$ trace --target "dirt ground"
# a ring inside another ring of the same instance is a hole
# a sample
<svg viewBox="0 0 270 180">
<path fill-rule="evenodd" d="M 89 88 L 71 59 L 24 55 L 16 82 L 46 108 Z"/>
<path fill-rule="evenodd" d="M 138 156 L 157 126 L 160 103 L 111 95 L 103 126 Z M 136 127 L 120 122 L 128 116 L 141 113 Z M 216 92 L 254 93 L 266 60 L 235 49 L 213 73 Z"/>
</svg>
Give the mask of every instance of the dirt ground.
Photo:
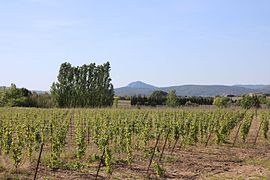
<svg viewBox="0 0 270 180">
<path fill-rule="evenodd" d="M 202 144 L 198 144 L 195 146 L 190 146 L 179 148 L 179 144 L 172 155 L 169 148 L 165 149 L 165 153 L 161 165 L 165 172 L 162 177 L 157 177 L 153 168 L 150 169 L 150 176 L 148 177 L 146 172 L 149 161 L 149 158 L 145 158 L 142 154 L 134 154 L 133 162 L 131 166 L 124 161 L 115 162 L 112 167 L 113 173 L 110 177 L 105 174 L 105 166 L 101 168 L 98 179 L 270 179 L 270 144 L 263 139 L 260 135 L 255 146 L 253 144 L 259 124 L 258 121 L 253 121 L 251 129 L 246 143 L 241 142 L 239 138 L 235 146 L 230 143 L 223 145 L 216 145 L 212 143 L 207 147 Z M 42 163 L 39 169 L 38 175 L 38 179 L 95 179 L 98 163 L 98 161 L 90 163 L 86 166 L 78 170 L 70 168 L 64 168 L 54 171 L 51 170 Z M 22 166 L 16 170 L 14 170 L 7 160 L 2 158 L 1 160 L 0 173 L 0 179 L 33 179 L 34 175 L 35 165 L 30 163 L 24 162 Z M 63 152 L 66 156 L 63 158 L 72 159 L 73 155 Z M 231 140 L 235 135 L 237 130 L 232 135 Z M 162 145 L 159 146 L 160 150 Z"/>
<path fill-rule="evenodd" d="M 205 148 L 204 146 L 190 147 L 179 150 L 177 149 L 174 155 L 165 155 L 163 161 L 162 166 L 166 171 L 164 177 L 157 177 L 153 169 L 149 170 L 151 174 L 150 179 L 270 179 L 270 145 L 259 147 L 244 147 L 212 146 Z M 109 178 L 105 172 L 105 166 L 101 169 L 99 179 L 147 179 L 146 172 L 149 159 L 146 159 L 141 156 L 135 156 L 133 164 L 130 166 L 124 162 L 123 163 L 119 162 L 113 166 L 113 175 Z M 61 169 L 56 171 L 52 171 L 45 166 L 41 166 L 38 175 L 38 179 L 95 179 L 96 170 L 98 165 L 99 164 L 95 163 L 90 167 L 84 168 L 79 171 L 75 170 L 67 170 Z M 12 179 L 20 178 L 18 179 L 33 179 L 34 166 L 17 171 L 19 172 L 13 172 L 8 176 Z M 8 177 L 1 176 L 3 179 L 7 179 Z M 29 168 L 31 169 L 29 173 Z"/>
</svg>

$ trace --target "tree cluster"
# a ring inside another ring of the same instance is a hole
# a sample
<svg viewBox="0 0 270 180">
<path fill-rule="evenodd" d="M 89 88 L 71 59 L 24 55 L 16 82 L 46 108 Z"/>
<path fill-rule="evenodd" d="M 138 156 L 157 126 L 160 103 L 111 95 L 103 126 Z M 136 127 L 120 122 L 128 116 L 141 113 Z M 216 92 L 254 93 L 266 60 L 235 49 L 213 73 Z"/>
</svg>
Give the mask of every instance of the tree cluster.
<svg viewBox="0 0 270 180">
<path fill-rule="evenodd" d="M 0 106 L 6 106 L 10 107 L 23 106 L 27 107 L 31 106 L 31 104 L 30 97 L 32 93 L 28 90 L 24 88 L 17 88 L 15 84 L 11 84 L 11 86 L 7 88 L 2 89 L 0 92 Z"/>
<path fill-rule="evenodd" d="M 249 109 L 253 107 L 255 108 L 259 108 L 261 104 L 260 99 L 257 95 L 244 95 L 240 101 L 240 103 L 241 107 L 245 109 Z"/>
<path fill-rule="evenodd" d="M 193 96 L 189 97 L 179 97 L 179 101 L 178 99 L 180 105 L 186 105 L 188 103 L 200 105 L 212 105 L 213 103 L 214 98 L 212 97 L 206 97 L 196 96 Z"/>
<path fill-rule="evenodd" d="M 204 105 L 212 105 L 213 103 L 213 97 L 198 97 L 194 96 L 190 97 L 177 96 L 175 91 L 173 90 L 168 93 L 163 91 L 154 91 L 149 97 L 145 96 L 137 95 L 131 97 L 131 105 L 153 106 L 161 106 L 166 105 L 172 107 L 180 106 L 184 106 L 189 104 Z"/>
<path fill-rule="evenodd" d="M 163 91 L 154 91 L 149 97 L 145 96 L 137 95 L 135 95 L 130 98 L 131 102 L 131 105 L 135 105 L 148 106 L 157 106 L 166 105 L 166 102 L 168 93 Z"/>
<path fill-rule="evenodd" d="M 168 93 L 163 91 L 154 91 L 150 96 L 148 100 L 148 104 L 151 106 L 164 105 L 166 104 L 167 97 Z"/>
<path fill-rule="evenodd" d="M 231 98 L 227 97 L 215 97 L 214 102 L 213 100 L 213 105 L 217 106 L 218 107 L 228 107 L 231 102 L 232 104 L 232 102 Z"/>
<path fill-rule="evenodd" d="M 102 65 L 96 65 L 95 63 L 91 63 L 88 65 L 84 65 L 75 67 L 68 63 L 63 63 L 60 67 L 59 73 L 57 77 L 59 82 L 54 82 L 51 87 L 51 94 L 53 99 L 58 107 L 98 107 L 111 106 L 113 103 L 113 99 L 114 93 L 113 86 L 111 82 L 110 73 L 110 63 L 108 62 Z"/>
<path fill-rule="evenodd" d="M 11 84 L 11 86 L 9 87 L 1 88 L 0 93 L 0 107 L 30 107 L 49 108 L 54 107 L 50 94 L 46 93 L 41 93 L 39 94 L 35 92 L 32 92 L 25 88 L 17 88 L 15 84 Z"/>
</svg>

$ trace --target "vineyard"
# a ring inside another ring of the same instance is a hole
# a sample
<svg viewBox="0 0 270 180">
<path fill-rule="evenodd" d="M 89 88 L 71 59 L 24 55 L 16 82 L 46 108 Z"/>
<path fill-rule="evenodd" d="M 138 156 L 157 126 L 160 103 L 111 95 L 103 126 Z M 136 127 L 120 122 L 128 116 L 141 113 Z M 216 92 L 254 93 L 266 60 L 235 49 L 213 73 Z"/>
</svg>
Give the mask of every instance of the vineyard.
<svg viewBox="0 0 270 180">
<path fill-rule="evenodd" d="M 0 179 L 25 179 L 48 179 L 141 179 L 148 178 L 187 179 L 229 177 L 249 178 L 249 176 L 259 178 L 270 176 L 269 141 L 269 130 L 270 110 L 263 110 L 221 109 L 203 109 L 195 108 L 173 109 L 50 109 L 0 108 Z"/>
</svg>

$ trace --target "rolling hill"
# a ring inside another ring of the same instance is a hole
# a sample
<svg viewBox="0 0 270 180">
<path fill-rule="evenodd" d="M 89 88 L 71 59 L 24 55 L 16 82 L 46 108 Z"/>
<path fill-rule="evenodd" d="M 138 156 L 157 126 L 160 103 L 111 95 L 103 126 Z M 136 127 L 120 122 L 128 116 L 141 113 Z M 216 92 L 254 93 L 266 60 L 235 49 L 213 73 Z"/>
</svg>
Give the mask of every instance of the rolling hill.
<svg viewBox="0 0 270 180">
<path fill-rule="evenodd" d="M 179 86 L 161 87 L 157 87 L 140 81 L 136 81 L 131 83 L 125 87 L 117 88 L 115 90 L 115 94 L 118 96 L 128 96 L 137 95 L 139 94 L 149 96 L 152 92 L 156 90 L 160 90 L 168 92 L 172 90 L 176 90 L 176 94 L 180 96 L 207 96 L 228 95 L 234 95 L 238 96 L 243 94 L 252 93 L 270 93 L 270 86 L 268 85 L 236 85 L 232 86 L 218 85 L 183 85 Z"/>
</svg>

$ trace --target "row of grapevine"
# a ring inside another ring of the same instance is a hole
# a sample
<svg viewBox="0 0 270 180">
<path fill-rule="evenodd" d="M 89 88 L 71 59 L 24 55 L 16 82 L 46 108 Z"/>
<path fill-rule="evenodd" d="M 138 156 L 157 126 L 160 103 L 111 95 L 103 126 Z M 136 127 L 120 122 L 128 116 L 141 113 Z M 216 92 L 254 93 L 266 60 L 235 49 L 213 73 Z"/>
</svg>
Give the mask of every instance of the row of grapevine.
<svg viewBox="0 0 270 180">
<path fill-rule="evenodd" d="M 34 163 L 37 161 L 36 155 L 39 151 L 42 143 L 44 146 L 44 153 L 49 155 L 49 161 L 41 161 L 53 170 L 63 167 L 66 162 L 63 157 L 63 151 L 71 151 L 73 152 L 78 164 L 84 164 L 88 162 L 85 159 L 93 154 L 97 154 L 99 162 L 97 166 L 97 177 L 102 167 L 102 163 L 105 167 L 105 172 L 110 176 L 113 172 L 113 167 L 117 160 L 122 159 L 131 167 L 136 154 L 141 154 L 146 158 L 150 158 L 149 166 L 156 167 L 161 172 L 163 172 L 161 167 L 163 156 L 169 153 L 173 154 L 178 148 L 182 148 L 186 146 L 200 145 L 224 144 L 233 141 L 232 135 L 236 134 L 236 138 L 241 138 L 245 144 L 254 118 L 254 113 L 252 110 L 248 111 L 229 109 L 148 109 L 141 110 L 135 109 L 124 110 L 114 109 L 36 109 L 4 108 L 0 110 L 0 155 L 8 157 L 12 160 L 15 168 L 18 168 L 24 158 Z M 258 112 L 261 125 L 260 131 L 263 137 L 267 140 L 269 131 L 269 121 L 270 113 L 264 109 Z"/>
</svg>

